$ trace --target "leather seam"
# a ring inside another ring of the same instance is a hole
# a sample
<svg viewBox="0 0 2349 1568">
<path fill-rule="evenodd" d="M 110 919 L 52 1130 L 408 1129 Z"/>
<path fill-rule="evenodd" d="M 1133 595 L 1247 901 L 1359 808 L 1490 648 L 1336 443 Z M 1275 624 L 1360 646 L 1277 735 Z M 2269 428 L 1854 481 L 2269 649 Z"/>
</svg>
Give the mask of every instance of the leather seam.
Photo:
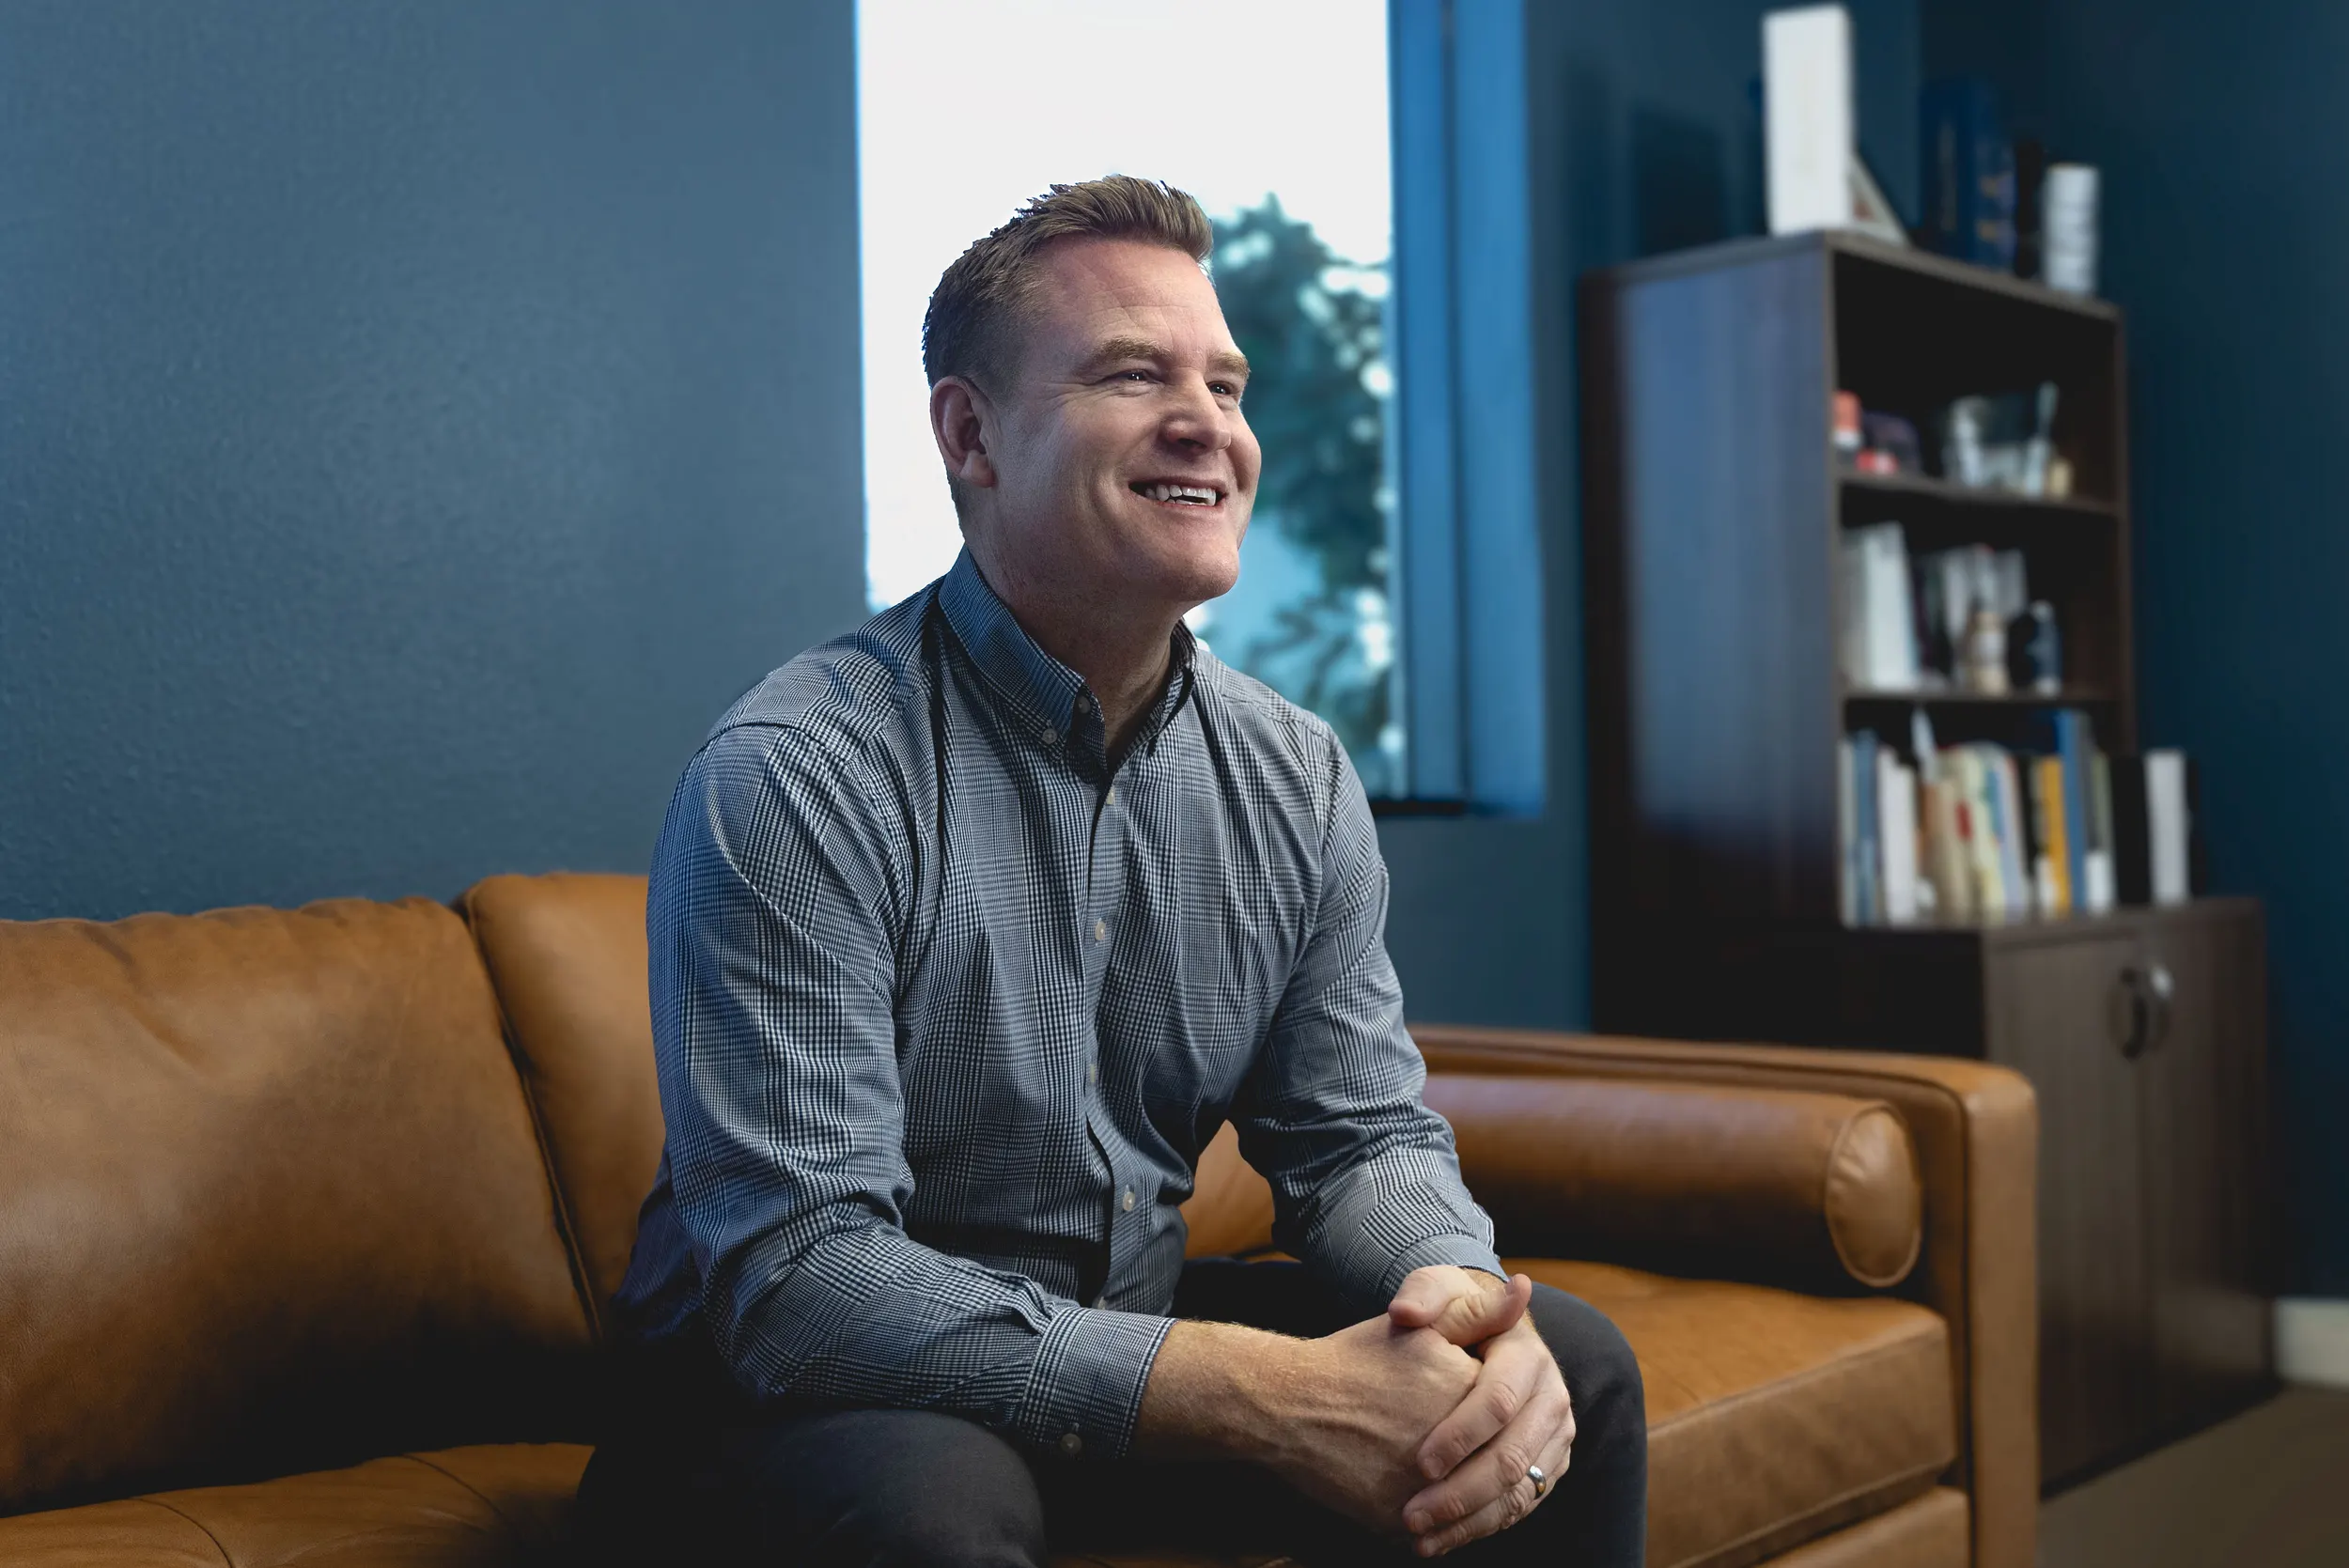
<svg viewBox="0 0 2349 1568">
<path fill-rule="evenodd" d="M 1873 1492 L 1893 1492 L 1921 1479 L 1929 1481 L 1937 1470 L 1923 1467 L 1910 1467 L 1887 1480 L 1849 1488 L 1803 1511 L 1799 1515 L 1750 1530 L 1733 1540 L 1717 1545 L 1697 1555 L 1682 1559 L 1665 1568 L 1687 1568 L 1712 1560 L 1794 1524 L 1803 1523 Z M 1920 1497 L 1931 1496 L 1931 1486 L 1902 1501 L 1901 1507 Z M 1789 1545 L 1788 1551 L 1822 1538 L 1813 1536 Z M 1846 1528 L 1869 1522 L 1864 1519 L 1850 1521 Z"/>
<path fill-rule="evenodd" d="M 463 1478 L 421 1452 L 411 1452 L 397 1455 L 442 1475 L 480 1500 L 510 1533 L 517 1529 L 515 1523 L 488 1494 Z"/>
<path fill-rule="evenodd" d="M 497 968 L 481 940 L 474 908 L 474 889 L 465 891 L 458 909 L 487 976 L 504 1046 L 521 1094 L 549 1187 L 553 1220 L 594 1345 L 606 1343 L 606 1329 L 587 1270 L 568 1199 L 555 1161 L 552 1142 L 522 1051 L 500 987 Z"/>
<path fill-rule="evenodd" d="M 186 1512 L 153 1496 L 144 1496 L 131 1500 L 148 1503 L 182 1519 L 199 1531 L 219 1554 L 223 1568 L 234 1568 L 234 1560 L 227 1552 L 225 1545 L 208 1527 Z"/>
</svg>

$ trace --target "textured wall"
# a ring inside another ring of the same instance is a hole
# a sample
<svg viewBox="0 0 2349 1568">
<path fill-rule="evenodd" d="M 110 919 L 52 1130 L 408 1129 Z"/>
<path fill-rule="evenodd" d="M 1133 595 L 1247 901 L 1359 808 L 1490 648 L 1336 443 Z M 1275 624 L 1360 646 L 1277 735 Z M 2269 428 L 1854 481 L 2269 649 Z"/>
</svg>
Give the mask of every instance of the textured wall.
<svg viewBox="0 0 2349 1568">
<path fill-rule="evenodd" d="M 2349 979 L 2348 712 L 2340 673 L 2349 666 L 2349 620 L 2341 608 L 2349 558 L 2338 484 L 2339 439 L 2349 399 L 2349 139 L 2343 136 L 2342 62 L 2349 59 L 2349 9 L 2320 0 L 2225 7 L 2206 0 L 2062 0 L 2045 8 L 2045 57 L 2025 64 L 2043 77 L 2051 145 L 2105 170 L 2105 292 L 2127 308 L 2141 718 L 2148 743 L 2183 745 L 2199 759 L 2212 874 L 2219 891 L 2259 894 L 2269 910 L 2274 1055 L 2297 1245 L 2296 1289 L 2349 1296 Z"/>
<path fill-rule="evenodd" d="M 681 8 L 650 0 L 407 0 L 383 2 L 22 0 L 0 16 L 0 916 L 99 915 L 346 893 L 448 895 L 486 872 L 644 866 L 671 783 L 703 728 L 740 688 L 807 644 L 860 619 L 863 587 L 850 0 L 726 0 Z"/>
</svg>

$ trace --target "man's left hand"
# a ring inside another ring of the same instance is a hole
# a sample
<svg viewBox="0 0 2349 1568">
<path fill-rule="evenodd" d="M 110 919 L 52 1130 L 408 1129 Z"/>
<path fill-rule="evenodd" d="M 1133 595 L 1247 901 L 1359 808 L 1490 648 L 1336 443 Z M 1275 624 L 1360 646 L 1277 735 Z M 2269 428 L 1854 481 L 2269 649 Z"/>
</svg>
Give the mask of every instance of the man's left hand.
<svg viewBox="0 0 2349 1568">
<path fill-rule="evenodd" d="M 1423 1556 L 1434 1557 L 1518 1522 L 1539 1500 L 1527 1472 L 1537 1465 L 1552 1485 L 1568 1467 L 1575 1432 L 1570 1397 L 1553 1357 L 1527 1313 L 1532 1283 L 1521 1273 L 1505 1281 L 1482 1271 L 1442 1265 L 1417 1270 L 1406 1278 L 1388 1312 L 1399 1327 L 1430 1327 L 1479 1357 L 1484 1368 L 1463 1403 L 1430 1432 L 1419 1449 L 1420 1467 L 1432 1483 L 1405 1504 L 1404 1520 Z"/>
</svg>

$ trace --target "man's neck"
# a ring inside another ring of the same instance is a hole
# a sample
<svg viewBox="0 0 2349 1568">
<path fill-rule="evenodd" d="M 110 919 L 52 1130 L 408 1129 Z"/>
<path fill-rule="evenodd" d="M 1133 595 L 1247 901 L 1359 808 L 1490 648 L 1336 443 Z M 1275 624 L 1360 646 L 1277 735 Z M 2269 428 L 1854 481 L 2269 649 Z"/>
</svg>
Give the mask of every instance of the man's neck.
<svg viewBox="0 0 2349 1568">
<path fill-rule="evenodd" d="M 1046 652 L 1079 675 L 1101 706 L 1106 753 L 1114 763 L 1137 732 L 1145 714 L 1164 691 L 1172 661 L 1172 639 L 1180 610 L 1147 610 L 1101 598 L 1085 599 L 1034 580 L 991 560 L 979 559 L 982 575 L 1028 636 Z"/>
</svg>

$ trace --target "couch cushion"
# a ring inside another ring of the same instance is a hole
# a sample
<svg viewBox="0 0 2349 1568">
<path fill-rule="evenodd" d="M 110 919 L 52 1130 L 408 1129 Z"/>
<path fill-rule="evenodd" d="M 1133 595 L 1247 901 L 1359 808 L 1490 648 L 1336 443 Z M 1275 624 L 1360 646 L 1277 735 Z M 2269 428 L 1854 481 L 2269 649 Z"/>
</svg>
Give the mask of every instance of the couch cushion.
<svg viewBox="0 0 2349 1568">
<path fill-rule="evenodd" d="M 528 1434 L 552 1383 L 588 1343 L 583 1302 L 554 1225 L 552 1190 L 480 962 L 460 921 L 444 906 L 348 901 L 291 911 L 248 909 L 115 922 L 0 923 L 0 1513 L 174 1481 L 264 1475 L 428 1444 Z"/>
<path fill-rule="evenodd" d="M 1680 1280 L 1607 1265 L 1516 1258 L 1508 1265 L 1583 1298 L 1609 1315 L 1625 1333 L 1641 1367 L 1650 1423 L 1651 1568 L 1731 1568 L 1757 1561 L 1925 1491 L 1956 1454 L 1947 1327 L 1929 1309 L 1888 1297 L 1819 1298 L 1756 1285 Z"/>
<path fill-rule="evenodd" d="M 381 1459 L 344 1470 L 304 1474 L 259 1483 L 162 1493 L 147 1498 L 0 1520 L 0 1561 L 30 1568 L 492 1568 L 545 1560 L 562 1545 L 570 1505 L 590 1450 L 570 1444 L 479 1446 Z"/>
<path fill-rule="evenodd" d="M 468 891 L 461 902 L 491 975 L 559 1182 L 568 1225 L 599 1311 L 622 1281 L 632 1247 L 639 1211 L 653 1184 L 664 1138 L 649 1017 L 645 916 L 646 878 L 633 876 L 558 874 L 491 877 Z"/>
</svg>

